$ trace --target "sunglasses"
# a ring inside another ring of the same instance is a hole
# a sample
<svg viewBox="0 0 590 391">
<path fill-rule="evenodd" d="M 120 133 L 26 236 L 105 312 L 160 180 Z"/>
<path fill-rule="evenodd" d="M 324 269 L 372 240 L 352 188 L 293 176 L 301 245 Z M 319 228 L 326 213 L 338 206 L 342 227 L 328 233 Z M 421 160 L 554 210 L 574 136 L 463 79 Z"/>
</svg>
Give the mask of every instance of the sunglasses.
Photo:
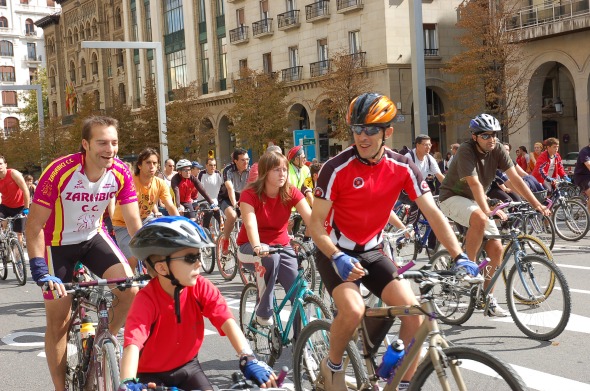
<svg viewBox="0 0 590 391">
<path fill-rule="evenodd" d="M 482 139 L 485 140 L 489 140 L 491 138 L 496 136 L 493 134 L 489 134 L 483 133 L 485 134 L 481 134 L 477 135 Z"/>
<path fill-rule="evenodd" d="M 188 254 L 182 257 L 175 257 L 169 259 L 171 260 L 182 260 L 186 263 L 190 265 L 193 265 L 198 262 L 201 262 L 200 251 L 199 253 L 193 254 Z"/>
<path fill-rule="evenodd" d="M 357 135 L 362 135 L 360 134 L 364 131 L 367 136 L 373 136 L 377 134 L 381 131 L 386 129 L 386 127 L 373 125 L 351 125 L 350 127 L 351 131 Z"/>
</svg>

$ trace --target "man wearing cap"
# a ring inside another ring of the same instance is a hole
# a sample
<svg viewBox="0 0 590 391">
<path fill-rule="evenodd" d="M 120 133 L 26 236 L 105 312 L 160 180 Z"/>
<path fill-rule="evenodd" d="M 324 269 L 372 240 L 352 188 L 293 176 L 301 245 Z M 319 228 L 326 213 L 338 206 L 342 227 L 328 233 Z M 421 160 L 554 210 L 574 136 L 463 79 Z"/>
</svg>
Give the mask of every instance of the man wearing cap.
<svg viewBox="0 0 590 391">
<path fill-rule="evenodd" d="M 312 205 L 313 203 L 312 189 L 308 188 L 305 184 L 306 179 L 311 177 L 310 168 L 305 164 L 306 158 L 303 146 L 299 145 L 290 149 L 287 155 L 287 158 L 289 162 L 288 178 L 290 183 L 302 192 L 305 196 L 309 204 Z"/>
<path fill-rule="evenodd" d="M 197 161 L 192 161 L 191 166 L 191 175 L 198 177 L 199 174 L 201 170 L 203 170 L 204 167 Z"/>
</svg>

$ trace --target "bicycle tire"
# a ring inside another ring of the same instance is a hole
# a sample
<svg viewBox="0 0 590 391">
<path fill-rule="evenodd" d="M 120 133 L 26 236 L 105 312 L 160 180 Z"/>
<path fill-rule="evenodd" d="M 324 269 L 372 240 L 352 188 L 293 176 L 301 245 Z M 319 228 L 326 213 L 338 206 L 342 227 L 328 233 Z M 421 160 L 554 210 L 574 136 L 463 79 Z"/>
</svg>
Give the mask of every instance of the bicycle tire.
<svg viewBox="0 0 590 391">
<path fill-rule="evenodd" d="M 317 319 L 329 320 L 333 319 L 332 314 L 330 310 L 320 298 L 320 297 L 314 294 L 304 296 L 303 310 L 305 314 L 305 320 L 302 316 L 300 322 L 301 326 L 300 331 L 308 324 Z"/>
<path fill-rule="evenodd" d="M 431 292 L 433 296 L 433 304 L 438 317 L 443 323 L 453 325 L 460 325 L 466 322 L 472 315 L 475 309 L 477 289 L 477 286 L 465 285 L 453 277 L 449 277 L 440 283 L 434 286 Z M 442 250 L 434 254 L 429 265 L 430 269 L 435 271 L 440 270 L 450 270 L 451 266 L 452 258 L 447 250 Z"/>
<path fill-rule="evenodd" d="M 2 280 L 6 280 L 8 273 L 8 265 L 7 258 L 8 254 L 4 254 L 1 261 L 0 262 L 0 279 Z"/>
<path fill-rule="evenodd" d="M 14 272 L 19 285 L 21 286 L 26 284 L 27 278 L 27 271 L 26 262 L 23 249 L 21 243 L 16 239 L 11 239 L 9 246 L 9 252 L 10 262 L 12 263 Z"/>
<path fill-rule="evenodd" d="M 245 285 L 251 282 L 255 282 L 251 272 L 243 266 L 242 262 L 237 261 L 239 265 L 238 270 L 238 272 L 241 280 L 244 285 Z"/>
<path fill-rule="evenodd" d="M 561 334 L 567 325 L 571 314 L 571 296 L 568 284 L 562 271 L 553 263 L 542 257 L 531 255 L 527 255 L 520 260 L 521 268 L 527 278 L 523 284 L 515 264 L 510 271 L 506 287 L 507 299 L 507 306 L 517 327 L 526 335 L 536 340 L 543 340 L 547 341 L 553 339 Z M 525 288 L 525 283 L 535 297 L 525 301 L 515 299 L 514 291 L 523 292 L 518 296 L 524 296 Z M 540 292 L 539 288 L 547 286 L 544 292 Z M 556 315 L 559 316 L 556 323 Z"/>
<path fill-rule="evenodd" d="M 256 284 L 250 283 L 243 288 L 240 298 L 240 308 L 239 312 L 240 322 L 240 327 L 248 340 L 251 341 L 251 347 L 259 359 L 265 362 L 270 366 L 274 365 L 275 359 L 272 354 L 272 347 L 270 341 L 270 336 L 271 328 L 258 325 L 255 319 L 255 314 L 258 303 L 258 290 Z"/>
<path fill-rule="evenodd" d="M 218 269 L 221 275 L 226 281 L 230 281 L 234 279 L 237 273 L 237 261 L 236 256 L 231 249 L 226 256 L 222 256 L 221 245 L 221 236 L 219 236 L 216 246 L 216 260 Z M 229 246 L 231 247 L 231 242 Z"/>
<path fill-rule="evenodd" d="M 321 300 L 327 308 L 329 308 L 333 318 L 337 315 L 337 310 L 334 302 L 332 298 L 328 292 L 322 280 L 320 278 L 320 281 L 318 291 L 318 295 Z"/>
<path fill-rule="evenodd" d="M 465 389 L 472 390 L 487 390 L 502 391 L 507 390 L 520 391 L 527 390 L 525 383 L 511 366 L 495 356 L 477 348 L 462 346 L 442 348 L 438 355 L 444 362 L 441 368 L 446 374 L 452 390 L 460 389 L 454 381 L 454 371 L 458 372 L 465 383 Z M 411 380 L 409 390 L 414 391 L 441 390 L 441 384 L 430 355 L 427 354 Z"/>
<path fill-rule="evenodd" d="M 111 340 L 106 340 L 101 347 L 102 356 L 101 365 L 103 374 L 97 373 L 97 377 L 102 383 L 105 391 L 117 391 L 119 388 L 119 369 L 118 360 L 114 344 Z"/>
<path fill-rule="evenodd" d="M 302 391 L 317 390 L 316 384 L 319 379 L 319 370 L 321 361 L 328 355 L 330 330 L 331 322 L 324 320 L 315 320 L 307 325 L 302 331 L 296 342 L 293 354 L 293 377 L 294 387 L 296 391 Z M 343 368 L 346 373 L 347 384 L 349 389 L 360 390 L 362 386 L 368 384 L 367 377 L 360 354 L 356 345 L 351 340 L 346 347 L 343 359 Z"/>
<path fill-rule="evenodd" d="M 545 245 L 540 239 L 534 236 L 523 234 L 521 233 L 517 238 L 520 244 L 521 250 L 525 250 L 524 251 L 526 255 L 538 255 L 547 258 L 550 262 L 554 262 L 553 255 L 551 251 Z M 510 251 L 515 241 L 511 240 L 504 246 L 501 258 L 501 264 L 505 259 L 507 257 L 513 257 L 514 253 Z M 502 277 L 506 285 L 508 279 L 508 275 L 509 269 L 505 267 L 502 271 Z M 527 254 L 527 249 L 532 250 L 534 254 Z M 517 294 L 516 298 L 524 300 L 524 298 L 519 298 Z"/>
<path fill-rule="evenodd" d="M 304 269 L 304 277 L 308 283 L 309 289 L 315 292 L 317 281 L 317 277 L 315 261 L 313 255 L 308 252 L 303 242 L 299 239 L 293 239 L 289 242 L 294 251 L 296 255 L 298 261 L 298 265 Z"/>
<path fill-rule="evenodd" d="M 73 391 L 82 391 L 84 387 L 84 376 L 82 367 L 83 363 L 83 352 L 80 331 L 74 327 L 77 326 L 73 326 L 69 329 L 66 348 L 66 389 Z"/>
<path fill-rule="evenodd" d="M 590 215 L 585 205 L 573 200 L 566 200 L 561 203 L 557 204 L 553 209 L 552 219 L 557 235 L 561 238 L 567 241 L 577 241 L 583 238 L 587 233 L 590 228 Z"/>
<path fill-rule="evenodd" d="M 543 241 L 550 250 L 554 248 L 556 232 L 552 220 L 548 216 L 544 216 L 540 214 L 536 214 L 534 215 L 527 215 L 524 220 L 524 232 L 528 235 L 536 237 Z M 540 254 L 542 250 L 535 246 L 530 248 L 538 254 Z"/>
</svg>

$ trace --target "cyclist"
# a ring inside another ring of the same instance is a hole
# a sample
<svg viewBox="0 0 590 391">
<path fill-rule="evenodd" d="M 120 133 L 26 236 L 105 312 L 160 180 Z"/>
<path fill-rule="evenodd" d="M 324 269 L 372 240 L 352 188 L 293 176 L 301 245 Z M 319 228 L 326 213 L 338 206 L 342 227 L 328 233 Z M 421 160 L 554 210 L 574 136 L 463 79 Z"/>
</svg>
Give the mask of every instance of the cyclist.
<svg viewBox="0 0 590 391">
<path fill-rule="evenodd" d="M 218 209 L 217 205 L 211 197 L 207 193 L 201 182 L 199 181 L 197 177 L 191 174 L 192 163 L 188 160 L 181 158 L 176 165 L 178 172 L 171 180 L 171 185 L 175 195 L 176 205 L 180 213 L 184 213 L 193 220 L 197 216 L 193 206 L 192 199 L 192 195 L 194 190 L 203 195 L 204 199 L 209 203 L 211 209 Z"/>
<path fill-rule="evenodd" d="M 272 304 L 275 286 L 277 279 L 286 291 L 290 289 L 298 274 L 298 264 L 295 253 L 290 246 L 290 239 L 287 231 L 287 227 L 292 207 L 296 208 L 306 223 L 309 223 L 311 211 L 301 192 L 288 181 L 288 162 L 284 155 L 276 152 L 266 152 L 260 159 L 258 163 L 258 178 L 241 193 L 240 200 L 240 207 L 243 223 L 237 238 L 239 249 L 238 257 L 242 263 L 250 263 L 255 265 L 257 283 L 260 301 L 258 307 L 256 317 L 258 323 L 264 326 L 272 326 Z M 288 251 L 268 255 L 268 245 L 280 245 Z"/>
<path fill-rule="evenodd" d="M 134 170 L 133 179 L 137 195 L 140 214 L 140 218 L 144 220 L 154 215 L 154 209 L 159 201 L 164 205 L 169 215 L 179 216 L 179 212 L 173 202 L 168 187 L 163 179 L 156 177 L 156 174 L 159 163 L 159 154 L 154 148 L 146 148 L 139 153 Z M 120 205 L 117 204 L 111 219 L 114 228 L 117 244 L 130 263 L 133 271 L 137 265 L 137 260 L 132 254 L 129 248 L 129 242 L 131 238 L 127 229 Z"/>
<path fill-rule="evenodd" d="M 164 171 L 160 171 L 159 175 L 158 173 L 158 177 L 159 177 L 165 181 L 168 186 L 171 186 L 171 180 L 173 176 L 177 174 L 177 171 L 174 170 L 175 166 L 175 163 L 173 159 L 166 159 L 165 164 Z"/>
<path fill-rule="evenodd" d="M 304 184 L 307 178 L 311 177 L 310 168 L 305 164 L 306 160 L 305 154 L 303 146 L 295 146 L 289 150 L 287 157 L 289 164 L 288 179 L 290 183 L 302 192 L 310 205 L 313 205 L 312 187 L 311 189 Z"/>
<path fill-rule="evenodd" d="M 115 157 L 118 150 L 118 121 L 110 117 L 92 116 L 83 120 L 81 152 L 62 157 L 49 164 L 41 176 L 34 198 L 26 228 L 27 246 L 32 277 L 39 284 L 46 285 L 50 289 L 44 292 L 46 316 L 45 351 L 50 373 L 56 390 L 65 391 L 66 349 L 66 334 L 72 302 L 61 282 L 71 282 L 75 264 L 80 260 L 95 274 L 106 279 L 132 276 L 132 272 L 123 254 L 119 251 L 107 232 L 103 231 L 102 216 L 111 199 L 115 198 L 121 205 L 121 211 L 130 234 L 134 234 L 141 226 L 138 204 L 132 177 L 125 163 Z M 116 298 L 110 316 L 110 332 L 115 336 L 123 323 L 136 291 L 130 288 L 124 291 L 114 290 Z"/>
<path fill-rule="evenodd" d="M 349 106 L 346 119 L 350 127 L 355 144 L 323 164 L 314 193 L 315 197 L 310 226 L 312 237 L 319 250 L 316 257 L 316 262 L 320 275 L 339 310 L 331 327 L 329 356 L 321 362 L 320 371 L 326 390 L 346 390 L 345 375 L 342 369 L 342 356 L 365 311 L 365 305 L 359 290 L 360 282 L 388 305 L 416 305 L 417 301 L 407 281 L 393 279 L 396 268 L 394 264 L 382 251 L 382 231 L 388 220 L 392 209 L 402 189 L 416 202 L 430 222 L 440 241 L 450 252 L 457 264 L 470 268 L 470 274 L 477 274 L 477 266 L 462 253 L 453 231 L 436 205 L 419 170 L 411 160 L 385 147 L 385 140 L 393 135 L 393 129 L 390 125 L 396 114 L 396 108 L 389 98 L 377 93 L 365 93 L 353 99 Z M 408 346 L 421 321 L 421 317 L 402 317 L 400 336 Z M 418 357 L 403 379 L 405 388 L 416 368 Z"/>
<path fill-rule="evenodd" d="M 225 186 L 222 186 L 219 195 L 220 205 L 225 217 L 225 223 L 223 233 L 220 237 L 221 247 L 223 256 L 228 255 L 229 243 L 229 238 L 234 226 L 236 220 L 238 216 L 236 210 L 240 198 L 240 194 L 247 184 L 250 172 L 249 163 L 250 159 L 246 150 L 242 148 L 236 148 L 232 154 L 232 163 L 223 169 L 222 176 Z"/>
<path fill-rule="evenodd" d="M 192 161 L 191 164 L 191 175 L 192 175 L 198 178 L 199 174 L 204 167 L 197 161 Z"/>
<path fill-rule="evenodd" d="M 503 145 L 497 141 L 496 135 L 502 130 L 497 119 L 488 114 L 480 114 L 470 121 L 471 139 L 461 144 L 456 155 L 456 161 L 451 166 L 441 186 L 439 198 L 440 207 L 444 214 L 457 223 L 469 228 L 465 240 L 466 253 L 473 260 L 482 244 L 484 234 L 493 235 L 498 235 L 499 231 L 494 221 L 490 219 L 492 211 L 488 205 L 486 194 L 496 176 L 496 170 L 500 169 L 506 173 L 514 190 L 524 197 L 532 206 L 544 215 L 549 215 L 549 210 L 537 200 L 516 170 L 512 161 Z M 491 261 L 493 271 L 500 265 L 502 249 L 501 241 L 493 239 L 486 242 L 485 250 Z M 496 300 L 492 295 L 487 316 L 508 316 L 508 313 L 499 306 Z M 504 220 L 508 217 L 503 211 L 498 211 L 497 215 Z M 485 286 L 489 285 L 489 279 L 485 280 Z"/>
<path fill-rule="evenodd" d="M 28 174 L 23 176 L 24 179 L 28 189 L 30 200 L 32 203 L 32 200 L 36 187 L 37 186 L 33 183 L 34 179 L 32 175 L 28 175 Z M 29 206 L 30 208 L 30 203 Z"/>
<path fill-rule="evenodd" d="M 204 337 L 204 318 L 208 318 L 221 335 L 226 335 L 239 357 L 239 365 L 245 376 L 263 387 L 276 386 L 276 378 L 269 366 L 257 360 L 245 337 L 234 319 L 221 292 L 207 279 L 199 275 L 201 248 L 214 246 L 202 228 L 185 217 L 166 216 L 152 220 L 139 230 L 129 243 L 133 254 L 146 263 L 150 274 L 154 278 L 138 294 L 129 313 L 125 326 L 123 356 L 121 362 L 121 390 L 142 390 L 147 388 L 143 383 L 153 382 L 158 385 L 177 387 L 187 390 L 213 390 L 212 386 L 200 365 L 198 356 Z"/>
<path fill-rule="evenodd" d="M 22 175 L 18 170 L 12 169 L 8 169 L 6 160 L 4 156 L 0 156 L 0 218 L 13 217 L 20 214 L 27 215 L 29 211 L 31 200 L 28 187 Z M 24 222 L 24 218 L 14 220 L 13 229 L 17 234 L 19 242 L 22 246 L 23 240 Z M 6 222 L 2 222 L 3 227 L 6 227 Z"/>
<path fill-rule="evenodd" d="M 543 152 L 538 157 L 532 174 L 538 181 L 544 185 L 546 189 L 551 190 L 551 183 L 555 181 L 555 179 L 563 178 L 569 182 L 572 180 L 566 175 L 564 167 L 562 163 L 562 159 L 558 152 L 559 148 L 559 141 L 555 138 L 547 138 L 544 143 L 547 149 Z"/>
<path fill-rule="evenodd" d="M 586 194 L 587 198 L 587 205 L 589 213 L 590 211 L 590 144 L 581 149 L 579 153 L 578 158 L 574 170 L 574 181 L 581 189 Z"/>
<path fill-rule="evenodd" d="M 206 169 L 199 172 L 198 179 L 203 185 L 207 194 L 209 194 L 215 204 L 219 205 L 218 200 L 219 192 L 223 184 L 223 180 L 220 173 L 217 169 L 216 159 L 212 157 L 208 157 L 206 164 Z M 216 210 L 217 211 L 211 211 L 206 213 L 203 219 L 203 227 L 208 228 L 210 224 L 212 216 L 214 216 L 218 223 L 219 227 L 222 227 L 220 211 Z M 197 202 L 204 200 L 203 196 L 199 194 Z"/>
</svg>

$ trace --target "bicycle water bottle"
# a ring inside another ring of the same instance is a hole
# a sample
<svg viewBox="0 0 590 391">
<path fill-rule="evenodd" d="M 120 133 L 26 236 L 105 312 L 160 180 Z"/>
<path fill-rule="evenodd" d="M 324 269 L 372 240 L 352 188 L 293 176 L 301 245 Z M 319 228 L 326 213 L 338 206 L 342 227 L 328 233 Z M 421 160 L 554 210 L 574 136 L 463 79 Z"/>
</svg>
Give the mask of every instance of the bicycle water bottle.
<svg viewBox="0 0 590 391">
<path fill-rule="evenodd" d="M 95 329 L 92 320 L 89 316 L 85 316 L 82 320 L 80 331 L 83 353 L 83 368 L 86 369 L 90 359 L 93 342 L 95 333 Z"/>
<path fill-rule="evenodd" d="M 403 341 L 400 338 L 389 346 L 383 357 L 381 365 L 377 369 L 377 375 L 384 379 L 388 379 L 393 369 L 401 360 L 405 353 L 405 349 Z"/>
</svg>

